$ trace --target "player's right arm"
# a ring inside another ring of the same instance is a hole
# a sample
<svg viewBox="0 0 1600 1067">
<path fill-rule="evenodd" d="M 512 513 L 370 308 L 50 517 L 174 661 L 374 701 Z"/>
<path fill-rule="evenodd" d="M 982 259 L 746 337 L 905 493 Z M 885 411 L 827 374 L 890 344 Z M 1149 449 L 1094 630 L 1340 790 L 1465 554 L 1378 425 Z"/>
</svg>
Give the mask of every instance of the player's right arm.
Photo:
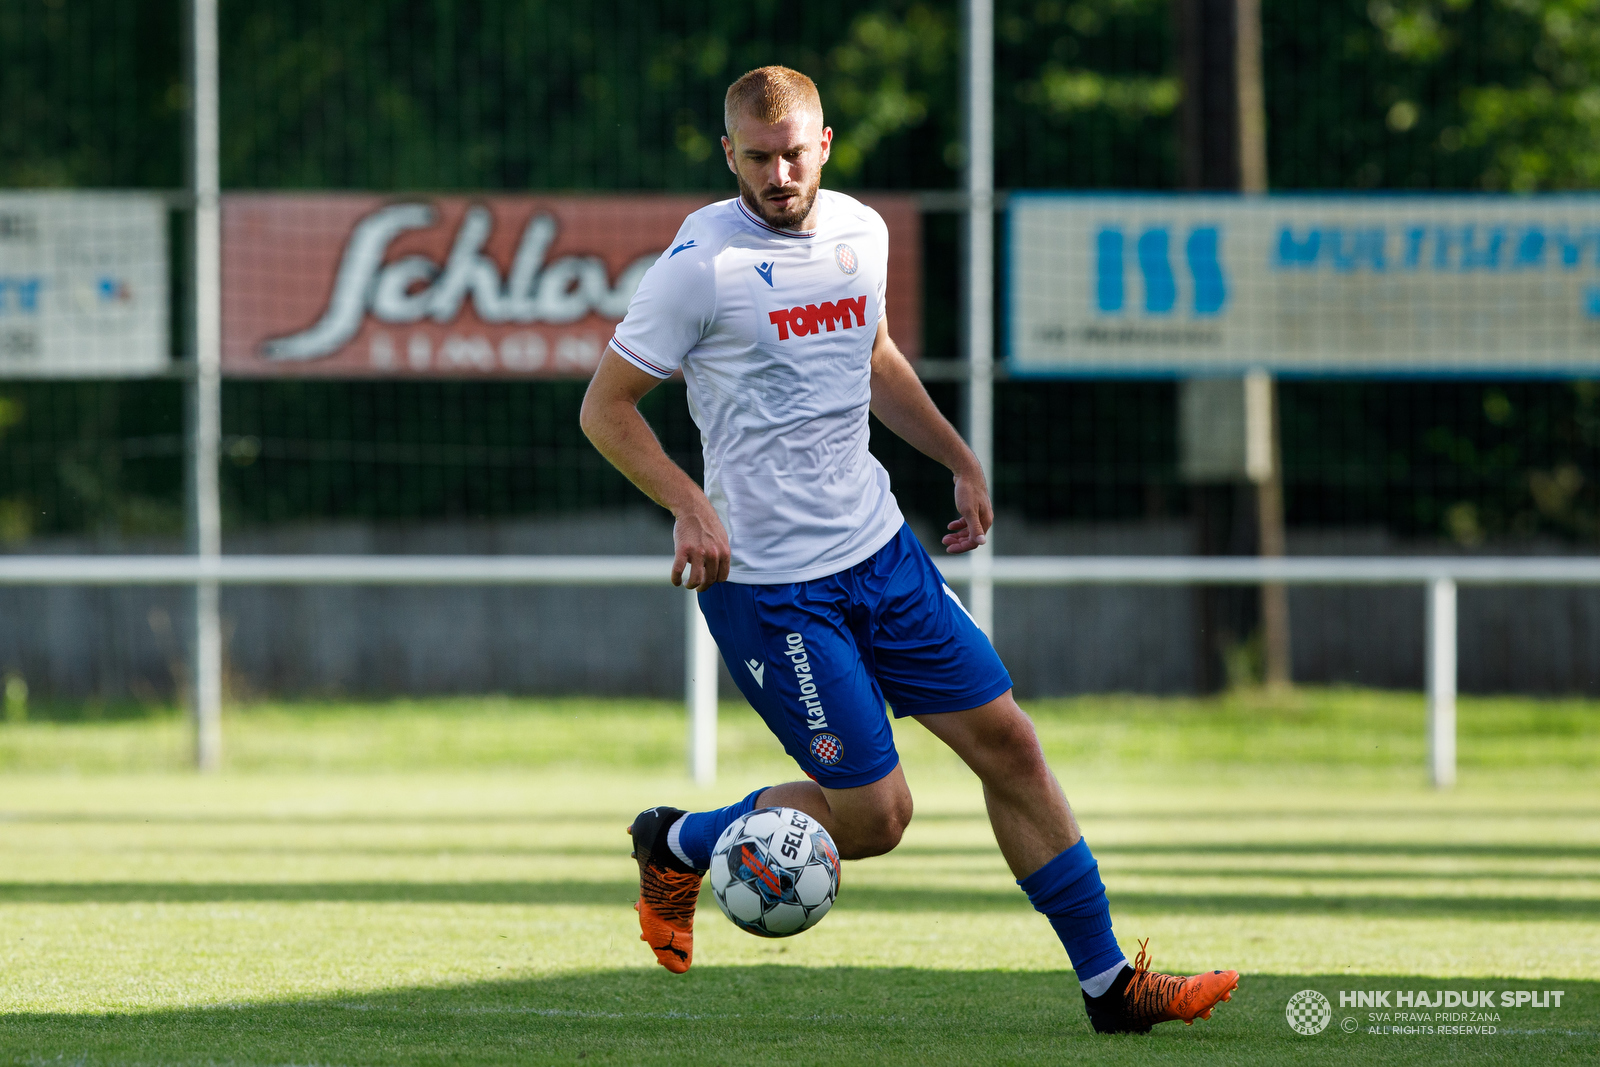
<svg viewBox="0 0 1600 1067">
<path fill-rule="evenodd" d="M 713 507 L 699 485 L 667 455 L 637 407 L 639 400 L 662 381 L 607 349 L 584 397 L 580 418 L 581 428 L 602 455 L 649 497 L 674 515 L 675 556 L 670 577 L 674 585 L 684 584 L 684 567 L 689 568 L 688 588 L 701 591 L 727 578 L 731 559 L 729 538 Z"/>
<path fill-rule="evenodd" d="M 675 557 L 670 578 L 699 592 L 728 577 L 731 560 L 730 539 L 705 493 L 665 452 L 636 406 L 641 398 L 680 367 L 684 359 L 700 342 L 715 316 L 714 251 L 716 242 L 697 229 L 692 215 L 669 247 L 645 274 L 588 388 L 580 415 L 580 426 L 602 455 L 653 500 L 674 514 Z"/>
</svg>

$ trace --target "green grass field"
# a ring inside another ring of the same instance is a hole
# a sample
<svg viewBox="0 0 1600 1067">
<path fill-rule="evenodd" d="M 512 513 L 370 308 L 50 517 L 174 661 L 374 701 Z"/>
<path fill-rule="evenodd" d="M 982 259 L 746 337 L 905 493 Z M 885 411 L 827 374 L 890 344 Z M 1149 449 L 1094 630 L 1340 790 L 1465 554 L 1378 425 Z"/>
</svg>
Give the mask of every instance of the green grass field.
<svg viewBox="0 0 1600 1067">
<path fill-rule="evenodd" d="M 1032 912 L 996 854 L 974 781 L 913 722 L 896 729 L 918 810 L 903 846 L 891 856 L 846 865 L 839 905 L 815 931 L 776 943 L 741 934 L 704 900 L 693 971 L 677 978 L 656 967 L 633 922 L 634 872 L 623 827 L 636 810 L 658 801 L 705 807 L 794 774 L 750 711 L 725 704 L 720 786 L 701 794 L 681 776 L 682 709 L 645 702 L 449 700 L 372 705 L 257 705 L 229 717 L 227 773 L 205 780 L 183 771 L 187 731 L 172 713 L 0 725 L 0 1064 L 978 1063 L 1596 1063 L 1600 1054 L 1600 703 L 1466 700 L 1461 709 L 1461 785 L 1445 795 L 1425 787 L 1421 698 L 1368 692 L 1302 691 L 1288 697 L 1236 696 L 1212 702 L 1106 698 L 1041 703 L 1030 709 L 1100 859 L 1124 948 L 1146 937 L 1160 969 L 1239 968 L 1242 988 L 1205 1023 L 1160 1026 L 1150 1037 L 1099 1038 L 1088 1032 L 1072 974 L 1046 923 Z M 1495 1007 L 1494 1034 L 1369 1034 L 1369 1009 L 1339 1008 L 1340 990 L 1562 990 L 1561 1007 Z M 1302 988 L 1333 1001 L 1332 1026 L 1313 1037 L 1289 1029 L 1284 1006 Z"/>
</svg>

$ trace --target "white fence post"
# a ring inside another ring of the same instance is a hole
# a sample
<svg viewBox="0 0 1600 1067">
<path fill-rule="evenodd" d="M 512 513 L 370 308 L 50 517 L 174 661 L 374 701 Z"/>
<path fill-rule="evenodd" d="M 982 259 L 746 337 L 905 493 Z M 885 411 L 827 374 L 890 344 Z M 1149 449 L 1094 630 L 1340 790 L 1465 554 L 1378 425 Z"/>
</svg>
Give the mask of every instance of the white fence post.
<svg viewBox="0 0 1600 1067">
<path fill-rule="evenodd" d="M 687 596 L 686 631 L 686 700 L 689 723 L 689 770 L 696 784 L 703 787 L 714 784 L 717 772 L 718 650 L 699 605 L 697 593 L 689 592 Z"/>
<path fill-rule="evenodd" d="M 217 0 L 191 0 L 191 185 L 195 197 L 192 222 L 195 377 L 189 386 L 189 520 L 193 552 L 204 560 L 215 560 L 222 550 L 218 464 L 221 432 L 220 396 L 221 301 L 220 280 L 220 188 L 219 153 L 220 119 L 217 17 Z M 191 655 L 197 767 L 204 772 L 219 771 L 222 757 L 222 645 L 218 585 L 203 579 L 194 586 L 194 626 Z"/>
<path fill-rule="evenodd" d="M 1427 671 L 1429 760 L 1432 785 L 1441 789 L 1452 787 L 1456 779 L 1457 604 L 1457 587 L 1454 579 L 1434 577 L 1427 584 Z"/>
<path fill-rule="evenodd" d="M 994 209 L 993 0 L 967 0 L 965 113 L 966 127 L 967 256 L 966 291 L 968 376 L 968 442 L 981 465 L 993 491 L 996 477 L 993 461 L 993 242 Z M 980 628 L 993 635 L 992 543 L 973 550 L 967 607 Z"/>
</svg>

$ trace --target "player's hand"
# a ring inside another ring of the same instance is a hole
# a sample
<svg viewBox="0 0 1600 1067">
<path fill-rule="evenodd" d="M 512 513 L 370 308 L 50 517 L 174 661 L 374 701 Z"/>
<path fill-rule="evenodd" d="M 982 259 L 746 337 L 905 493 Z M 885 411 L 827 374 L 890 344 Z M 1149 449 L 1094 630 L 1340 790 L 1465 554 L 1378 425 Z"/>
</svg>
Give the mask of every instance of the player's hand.
<svg viewBox="0 0 1600 1067">
<path fill-rule="evenodd" d="M 684 586 L 697 592 L 704 591 L 717 582 L 727 580 L 731 559 L 730 541 L 718 517 L 708 500 L 703 497 L 676 516 L 674 527 L 675 556 L 671 572 L 673 586 Z"/>
<path fill-rule="evenodd" d="M 985 543 L 986 534 L 993 524 L 993 512 L 986 484 L 979 472 L 969 475 L 958 474 L 955 478 L 955 501 L 960 517 L 947 525 L 949 532 L 941 539 L 948 553 L 955 554 L 967 552 Z"/>
</svg>

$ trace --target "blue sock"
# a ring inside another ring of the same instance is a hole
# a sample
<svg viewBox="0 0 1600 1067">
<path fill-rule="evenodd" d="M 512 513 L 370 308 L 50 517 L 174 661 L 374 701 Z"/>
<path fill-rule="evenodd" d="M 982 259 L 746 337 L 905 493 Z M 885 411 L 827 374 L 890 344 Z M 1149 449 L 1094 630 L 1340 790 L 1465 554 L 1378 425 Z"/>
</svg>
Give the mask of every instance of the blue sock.
<svg viewBox="0 0 1600 1067">
<path fill-rule="evenodd" d="M 1102 974 L 1124 958 L 1113 933 L 1109 905 L 1096 863 L 1085 840 L 1080 841 L 1055 857 L 1039 870 L 1018 882 L 1034 907 L 1048 919 L 1061 941 L 1081 982 Z"/>
<path fill-rule="evenodd" d="M 759 796 L 769 787 L 763 787 L 751 793 L 742 800 L 727 807 L 705 812 L 686 814 L 671 827 L 668 834 L 668 844 L 678 858 L 697 870 L 703 871 L 709 868 L 711 855 L 716 841 L 723 831 L 737 819 L 755 809 Z"/>
</svg>

